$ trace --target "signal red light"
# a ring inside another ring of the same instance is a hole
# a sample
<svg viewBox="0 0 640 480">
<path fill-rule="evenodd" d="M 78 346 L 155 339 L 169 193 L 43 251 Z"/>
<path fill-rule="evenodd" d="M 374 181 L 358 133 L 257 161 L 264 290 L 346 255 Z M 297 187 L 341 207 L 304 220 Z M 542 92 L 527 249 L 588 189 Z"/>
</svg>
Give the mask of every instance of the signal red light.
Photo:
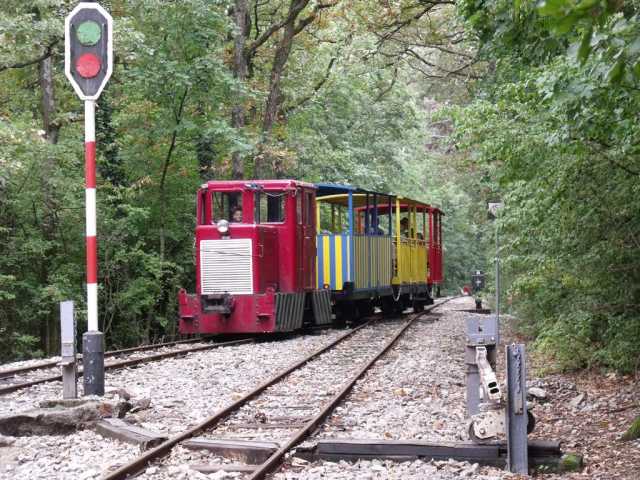
<svg viewBox="0 0 640 480">
<path fill-rule="evenodd" d="M 95 54 L 91 53 L 85 53 L 78 58 L 76 62 L 76 70 L 81 77 L 86 78 L 92 78 L 98 75 L 100 71 L 101 67 L 101 61 Z"/>
</svg>

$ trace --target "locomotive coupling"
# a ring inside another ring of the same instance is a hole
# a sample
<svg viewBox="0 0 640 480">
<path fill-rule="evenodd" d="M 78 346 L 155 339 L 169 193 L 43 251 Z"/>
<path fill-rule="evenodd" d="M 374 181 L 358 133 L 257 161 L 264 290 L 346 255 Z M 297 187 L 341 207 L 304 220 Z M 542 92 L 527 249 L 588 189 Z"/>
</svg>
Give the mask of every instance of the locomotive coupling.
<svg viewBox="0 0 640 480">
<path fill-rule="evenodd" d="M 224 293 L 222 294 L 210 294 L 202 296 L 203 304 L 203 310 L 208 313 L 216 313 L 224 315 L 230 315 L 233 311 L 235 307 L 235 298 L 230 293 Z"/>
</svg>

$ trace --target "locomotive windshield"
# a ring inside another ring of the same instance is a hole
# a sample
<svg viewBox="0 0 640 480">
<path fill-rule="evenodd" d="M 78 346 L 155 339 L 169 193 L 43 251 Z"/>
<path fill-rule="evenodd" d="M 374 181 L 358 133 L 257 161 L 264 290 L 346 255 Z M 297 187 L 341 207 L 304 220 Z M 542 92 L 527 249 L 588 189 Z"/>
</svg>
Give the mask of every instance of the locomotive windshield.
<svg viewBox="0 0 640 480">
<path fill-rule="evenodd" d="M 240 222 L 242 218 L 242 192 L 212 192 L 212 219 L 214 224 L 223 219 L 232 222 Z"/>
<path fill-rule="evenodd" d="M 256 192 L 255 223 L 280 223 L 285 221 L 285 198 L 288 192 Z"/>
</svg>

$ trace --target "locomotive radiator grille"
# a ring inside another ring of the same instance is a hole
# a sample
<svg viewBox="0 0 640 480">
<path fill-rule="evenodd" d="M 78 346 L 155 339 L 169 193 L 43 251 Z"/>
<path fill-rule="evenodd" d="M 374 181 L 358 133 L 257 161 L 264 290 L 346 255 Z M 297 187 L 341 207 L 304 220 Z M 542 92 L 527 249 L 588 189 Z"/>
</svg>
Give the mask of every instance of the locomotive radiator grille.
<svg viewBox="0 0 640 480">
<path fill-rule="evenodd" d="M 226 292 L 232 294 L 253 294 L 252 239 L 226 239 L 224 240 L 201 240 L 200 245 L 200 260 L 201 294 L 217 294 Z"/>
</svg>

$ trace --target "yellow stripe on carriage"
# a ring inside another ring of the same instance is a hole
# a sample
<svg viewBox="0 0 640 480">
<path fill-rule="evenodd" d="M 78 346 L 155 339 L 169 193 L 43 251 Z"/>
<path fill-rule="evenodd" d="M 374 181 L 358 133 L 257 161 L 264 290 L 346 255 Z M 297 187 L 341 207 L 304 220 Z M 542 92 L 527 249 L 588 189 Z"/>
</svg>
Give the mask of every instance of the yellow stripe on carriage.
<svg viewBox="0 0 640 480">
<path fill-rule="evenodd" d="M 337 235 L 333 238 L 335 238 L 335 263 L 333 267 L 335 270 L 335 290 L 342 290 L 343 286 L 342 269 L 342 236 Z"/>
<path fill-rule="evenodd" d="M 330 236 L 326 235 L 322 237 L 323 247 L 323 276 L 325 284 L 330 284 L 331 278 L 331 269 L 330 246 Z"/>
<path fill-rule="evenodd" d="M 352 276 L 351 269 L 351 238 L 352 237 L 348 236 L 345 238 L 346 246 L 345 244 L 346 250 L 346 263 L 347 261 L 346 268 L 347 276 L 346 281 L 352 281 L 351 274 Z"/>
</svg>

